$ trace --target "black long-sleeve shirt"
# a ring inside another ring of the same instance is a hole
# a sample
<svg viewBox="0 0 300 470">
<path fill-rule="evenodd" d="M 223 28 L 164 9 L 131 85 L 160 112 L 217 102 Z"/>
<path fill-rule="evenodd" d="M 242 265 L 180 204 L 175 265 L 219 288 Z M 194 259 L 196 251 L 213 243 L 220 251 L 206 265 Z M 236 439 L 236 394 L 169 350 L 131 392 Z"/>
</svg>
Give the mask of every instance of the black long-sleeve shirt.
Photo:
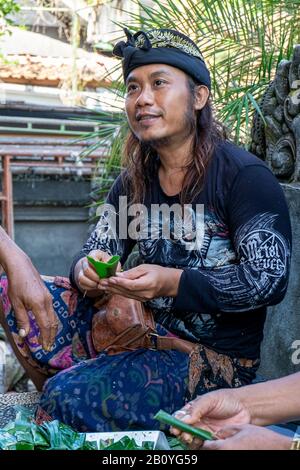
<svg viewBox="0 0 300 470">
<path fill-rule="evenodd" d="M 119 196 L 128 194 L 121 176 L 116 180 L 107 199 L 109 206 L 103 212 L 96 229 L 74 261 L 70 277 L 74 284 L 74 267 L 78 259 L 94 249 L 100 249 L 113 254 L 120 254 L 123 263 L 137 241 L 142 262 L 183 269 L 177 296 L 153 299 L 148 303 L 155 313 L 156 321 L 181 337 L 201 343 L 217 351 L 235 357 L 258 358 L 267 306 L 279 303 L 285 295 L 289 272 L 291 244 L 291 232 L 289 216 L 283 192 L 275 177 L 263 162 L 248 152 L 228 142 L 223 142 L 217 146 L 206 173 L 203 189 L 192 205 L 186 220 L 198 235 L 194 249 L 186 249 L 192 245 L 186 230 L 180 239 L 177 233 L 182 233 L 182 226 L 178 228 L 178 220 L 164 212 L 163 218 L 154 218 L 151 207 L 179 204 L 179 196 L 166 196 L 160 185 L 158 175 L 154 176 L 151 189 L 147 194 L 144 204 L 148 212 L 146 223 L 142 223 L 138 241 L 132 238 L 123 239 L 119 237 L 120 217 L 126 213 L 125 206 L 119 207 Z M 163 230 L 170 223 L 170 236 L 165 237 Z M 132 218 L 127 217 L 122 229 L 132 223 Z"/>
</svg>

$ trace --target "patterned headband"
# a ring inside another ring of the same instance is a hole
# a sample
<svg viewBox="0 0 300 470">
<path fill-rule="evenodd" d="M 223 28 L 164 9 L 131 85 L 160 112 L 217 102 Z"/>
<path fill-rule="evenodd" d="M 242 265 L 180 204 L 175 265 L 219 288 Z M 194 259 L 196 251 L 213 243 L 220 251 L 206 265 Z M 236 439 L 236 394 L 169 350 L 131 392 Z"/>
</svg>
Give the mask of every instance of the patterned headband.
<svg viewBox="0 0 300 470">
<path fill-rule="evenodd" d="M 200 50 L 192 40 L 178 31 L 167 29 L 154 29 L 147 32 L 142 31 L 132 34 L 129 30 L 124 29 L 128 41 L 121 41 L 116 44 L 113 51 L 114 55 L 123 59 L 123 73 L 125 82 L 131 71 L 139 66 L 156 63 L 162 63 L 176 67 L 182 70 L 194 78 L 196 82 L 206 85 L 210 89 L 211 84 L 209 72 L 206 66 Z"/>
</svg>

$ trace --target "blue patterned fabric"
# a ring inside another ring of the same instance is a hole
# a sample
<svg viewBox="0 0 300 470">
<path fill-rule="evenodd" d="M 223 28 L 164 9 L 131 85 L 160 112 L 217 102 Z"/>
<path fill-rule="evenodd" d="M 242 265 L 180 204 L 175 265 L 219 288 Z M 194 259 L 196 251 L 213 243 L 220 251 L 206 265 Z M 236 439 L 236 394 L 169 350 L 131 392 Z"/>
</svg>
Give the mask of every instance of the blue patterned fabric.
<svg viewBox="0 0 300 470">
<path fill-rule="evenodd" d="M 104 431 L 136 429 L 163 429 L 159 422 L 153 419 L 154 414 L 161 408 L 171 413 L 183 406 L 186 393 L 189 361 L 188 355 L 177 351 L 155 351 L 142 349 L 113 356 L 109 356 L 104 353 L 97 355 L 91 342 L 91 319 L 96 310 L 89 299 L 82 299 L 64 278 L 45 278 L 45 283 L 53 298 L 53 305 L 59 320 L 59 327 L 52 352 L 44 352 L 38 341 L 38 327 L 32 315 L 30 315 L 31 329 L 29 336 L 24 340 L 18 336 L 14 313 L 11 307 L 7 294 L 7 280 L 4 275 L 0 281 L 1 298 L 7 321 L 19 350 L 33 366 L 50 375 L 54 375 L 45 384 L 40 404 L 41 409 L 54 419 L 58 419 L 80 431 Z M 157 329 L 160 335 L 166 335 L 167 331 L 158 324 Z"/>
</svg>

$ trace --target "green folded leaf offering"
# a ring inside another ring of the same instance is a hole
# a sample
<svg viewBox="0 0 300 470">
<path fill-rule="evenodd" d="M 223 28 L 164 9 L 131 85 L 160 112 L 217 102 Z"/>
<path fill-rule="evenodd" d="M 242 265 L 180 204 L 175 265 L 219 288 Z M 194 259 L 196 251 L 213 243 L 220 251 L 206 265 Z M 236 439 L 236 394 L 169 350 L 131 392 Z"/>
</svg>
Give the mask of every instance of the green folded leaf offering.
<svg viewBox="0 0 300 470">
<path fill-rule="evenodd" d="M 213 440 L 214 438 L 212 433 L 203 429 L 194 427 L 188 424 L 187 424 L 171 415 L 160 409 L 157 414 L 153 417 L 163 423 L 176 428 L 180 430 L 188 433 L 203 440 Z"/>
<path fill-rule="evenodd" d="M 120 256 L 116 255 L 115 255 L 107 262 L 98 261 L 93 258 L 89 256 L 87 256 L 89 263 L 93 266 L 97 273 L 100 279 L 108 278 L 109 277 L 115 275 L 120 258 Z"/>
<path fill-rule="evenodd" d="M 93 450 L 97 450 L 97 443 L 86 441 L 86 435 L 75 431 L 70 427 L 56 420 L 44 423 L 40 425 L 35 424 L 33 414 L 22 407 L 17 407 L 18 411 L 15 420 L 9 423 L 2 429 L 0 429 L 0 449 L 7 450 Z"/>
</svg>

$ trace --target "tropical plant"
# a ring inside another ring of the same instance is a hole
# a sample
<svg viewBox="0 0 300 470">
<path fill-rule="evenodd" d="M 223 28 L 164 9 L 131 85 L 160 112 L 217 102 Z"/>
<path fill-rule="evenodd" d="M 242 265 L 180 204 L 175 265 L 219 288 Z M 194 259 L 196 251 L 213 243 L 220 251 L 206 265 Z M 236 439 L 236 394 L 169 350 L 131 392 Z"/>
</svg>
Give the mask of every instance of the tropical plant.
<svg viewBox="0 0 300 470">
<path fill-rule="evenodd" d="M 137 22 L 142 20 L 142 27 L 146 29 L 153 27 L 178 29 L 187 34 L 199 45 L 211 72 L 213 85 L 213 94 L 218 116 L 231 129 L 233 137 L 237 143 L 248 144 L 250 135 L 250 124 L 253 111 L 261 112 L 258 104 L 267 84 L 273 79 L 277 66 L 282 59 L 290 57 L 294 45 L 300 41 L 300 0 L 203 0 L 199 1 L 189 0 L 153 0 L 152 8 L 141 4 L 141 18 L 134 18 Z"/>
<path fill-rule="evenodd" d="M 18 11 L 19 11 L 19 5 L 14 1 L 16 0 L 0 0 L 0 37 L 8 30 L 9 26 L 13 25 L 13 21 L 9 17 L 9 15 Z"/>
<path fill-rule="evenodd" d="M 133 0 L 140 5 L 140 15 L 131 14 L 132 22 L 129 26 L 131 30 L 158 28 L 169 28 L 176 29 L 190 36 L 200 47 L 211 73 L 213 86 L 212 91 L 217 115 L 230 129 L 232 138 L 239 144 L 245 146 L 249 145 L 252 116 L 255 111 L 263 117 L 259 106 L 259 102 L 268 84 L 274 77 L 277 66 L 282 59 L 290 57 L 294 45 L 300 42 L 300 0 L 162 0 L 152 0 L 151 6 L 138 0 Z M 118 155 L 110 155 L 115 163 L 119 161 L 121 145 L 115 139 L 111 151 L 117 150 Z M 101 122 L 101 113 L 98 118 Z"/>
</svg>

